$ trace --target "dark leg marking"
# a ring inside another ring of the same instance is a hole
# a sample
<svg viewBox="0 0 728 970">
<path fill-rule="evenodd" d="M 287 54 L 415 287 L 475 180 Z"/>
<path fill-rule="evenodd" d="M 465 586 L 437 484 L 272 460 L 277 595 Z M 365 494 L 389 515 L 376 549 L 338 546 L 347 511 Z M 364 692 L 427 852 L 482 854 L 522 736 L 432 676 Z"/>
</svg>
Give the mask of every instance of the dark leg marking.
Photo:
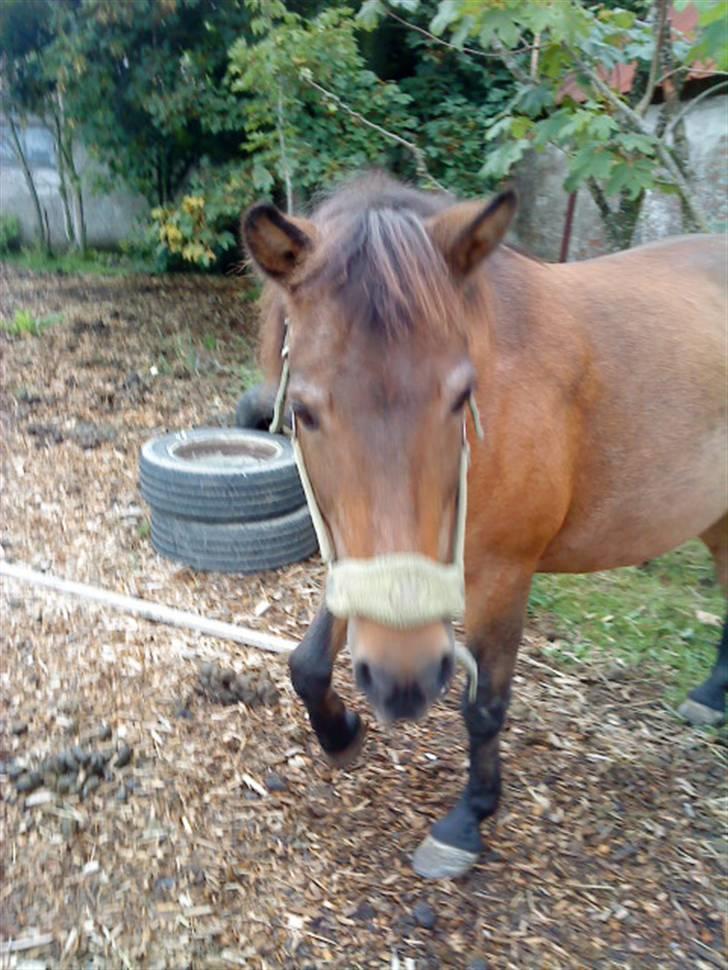
<svg viewBox="0 0 728 970">
<path fill-rule="evenodd" d="M 728 688 L 728 618 L 726 618 L 720 643 L 718 648 L 716 661 L 709 677 L 698 687 L 691 691 L 679 710 L 680 715 L 693 725 L 719 725 L 725 721 L 726 709 L 726 692 Z"/>
<path fill-rule="evenodd" d="M 289 657 L 289 667 L 294 688 L 305 704 L 311 724 L 324 752 L 331 763 L 341 768 L 350 763 L 358 754 L 364 740 L 365 728 L 359 716 L 347 710 L 341 699 L 331 687 L 333 663 L 339 647 L 336 642 L 335 618 L 323 607 L 317 614 L 302 641 Z"/>
<path fill-rule="evenodd" d="M 465 789 L 459 800 L 446 817 L 433 825 L 431 833 L 418 848 L 413 860 L 415 871 L 426 878 L 452 878 L 465 872 L 473 865 L 484 848 L 479 828 L 481 821 L 495 812 L 499 801 L 501 785 L 498 735 L 504 722 L 508 702 L 507 698 L 494 698 L 486 675 L 481 675 L 475 702 L 469 703 L 466 690 L 463 701 L 463 714 L 469 737 L 469 775 Z"/>
</svg>

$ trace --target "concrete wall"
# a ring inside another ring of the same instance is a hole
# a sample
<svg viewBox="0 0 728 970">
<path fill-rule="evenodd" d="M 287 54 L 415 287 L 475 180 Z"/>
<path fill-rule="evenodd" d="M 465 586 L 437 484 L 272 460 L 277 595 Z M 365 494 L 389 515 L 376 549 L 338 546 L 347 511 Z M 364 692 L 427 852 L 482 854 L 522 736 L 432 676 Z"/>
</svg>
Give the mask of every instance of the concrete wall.
<svg viewBox="0 0 728 970">
<path fill-rule="evenodd" d="M 517 242 L 535 255 L 548 260 L 558 259 L 564 226 L 568 195 L 562 187 L 567 168 L 562 152 L 550 147 L 542 154 L 532 154 L 521 164 L 516 180 L 521 202 L 514 233 Z M 725 229 L 728 222 L 728 96 L 717 95 L 698 104 L 685 118 L 690 157 L 691 180 L 696 196 L 716 230 Z M 586 187 L 578 192 L 569 260 L 581 259 L 611 251 L 611 246 L 602 225 L 601 216 Z M 679 200 L 674 196 L 656 192 L 648 192 L 634 238 L 635 244 L 683 232 Z M 659 108 L 652 107 L 647 120 L 655 124 Z"/>
<path fill-rule="evenodd" d="M 144 199 L 120 186 L 112 192 L 100 192 L 96 184 L 100 171 L 81 146 L 75 152 L 76 166 L 82 178 L 89 245 L 100 248 L 114 246 L 131 235 L 140 217 L 146 214 L 148 207 Z M 41 204 L 47 213 L 54 247 L 63 248 L 67 243 L 53 142 L 49 131 L 39 123 L 32 123 L 23 130 L 23 138 Z M 37 236 L 35 209 L 21 169 L 16 161 L 5 125 L 0 125 L 0 213 L 16 215 L 20 219 L 24 244 L 33 244 Z"/>
</svg>

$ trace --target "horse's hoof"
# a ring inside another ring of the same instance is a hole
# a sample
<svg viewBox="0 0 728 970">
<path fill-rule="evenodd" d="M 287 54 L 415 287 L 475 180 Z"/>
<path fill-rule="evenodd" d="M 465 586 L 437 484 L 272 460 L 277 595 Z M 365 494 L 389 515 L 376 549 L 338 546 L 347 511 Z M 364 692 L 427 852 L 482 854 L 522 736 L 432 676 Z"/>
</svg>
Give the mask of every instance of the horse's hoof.
<svg viewBox="0 0 728 970">
<path fill-rule="evenodd" d="M 428 835 L 418 847 L 413 857 L 413 868 L 418 875 L 427 879 L 450 879 L 459 877 L 471 869 L 478 859 L 478 854 L 443 843 Z"/>
<path fill-rule="evenodd" d="M 719 726 L 724 722 L 725 718 L 724 713 L 692 699 L 688 697 L 679 708 L 678 711 L 679 715 L 693 726 Z"/>
<path fill-rule="evenodd" d="M 358 757 L 363 747 L 367 732 L 367 726 L 365 722 L 360 720 L 356 735 L 347 747 L 340 751 L 334 752 L 328 752 L 324 751 L 325 758 L 329 765 L 338 769 L 344 769 L 352 765 Z"/>
</svg>

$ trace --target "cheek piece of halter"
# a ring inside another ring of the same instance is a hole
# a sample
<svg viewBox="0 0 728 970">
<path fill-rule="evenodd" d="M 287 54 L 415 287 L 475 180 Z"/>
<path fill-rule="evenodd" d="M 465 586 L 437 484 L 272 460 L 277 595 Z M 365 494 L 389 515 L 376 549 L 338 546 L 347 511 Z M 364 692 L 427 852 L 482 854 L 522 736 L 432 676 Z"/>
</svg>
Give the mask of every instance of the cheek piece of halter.
<svg viewBox="0 0 728 970">
<path fill-rule="evenodd" d="M 418 553 L 394 553 L 363 559 L 337 559 L 329 530 L 321 513 L 305 464 L 293 415 L 292 424 L 292 441 L 295 459 L 323 560 L 329 565 L 324 602 L 331 614 L 344 619 L 362 617 L 383 625 L 399 629 L 418 627 L 439 621 L 463 619 L 465 607 L 464 554 L 467 507 L 467 478 L 470 452 L 466 432 L 466 418 L 463 418 L 456 519 L 453 537 L 453 557 L 451 563 L 441 563 Z M 286 319 L 281 376 L 269 432 L 281 434 L 289 376 L 289 349 L 290 323 Z M 453 640 L 454 657 L 468 669 L 470 701 L 475 699 L 478 676 L 477 665 L 470 651 Z M 482 440 L 483 431 L 476 403 L 472 394 L 468 401 L 477 437 Z"/>
</svg>

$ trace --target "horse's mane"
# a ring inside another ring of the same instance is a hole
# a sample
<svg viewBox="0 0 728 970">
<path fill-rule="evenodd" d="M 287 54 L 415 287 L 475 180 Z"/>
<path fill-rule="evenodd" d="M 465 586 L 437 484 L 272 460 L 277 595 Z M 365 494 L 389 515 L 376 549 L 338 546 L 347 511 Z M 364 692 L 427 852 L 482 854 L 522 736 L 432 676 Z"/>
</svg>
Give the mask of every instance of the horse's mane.
<svg viewBox="0 0 728 970">
<path fill-rule="evenodd" d="M 425 327 L 430 334 L 457 332 L 465 325 L 461 313 L 457 312 L 458 298 L 444 259 L 426 231 L 425 221 L 457 201 L 447 193 L 423 192 L 401 183 L 383 173 L 369 173 L 346 183 L 327 196 L 319 197 L 310 216 L 321 237 L 295 285 L 297 294 L 315 296 L 317 291 L 335 295 L 347 326 L 366 327 L 372 334 L 388 341 Z M 267 283 L 262 302 L 261 363 L 270 377 L 278 372 L 283 326 L 283 302 L 277 287 Z"/>
</svg>

